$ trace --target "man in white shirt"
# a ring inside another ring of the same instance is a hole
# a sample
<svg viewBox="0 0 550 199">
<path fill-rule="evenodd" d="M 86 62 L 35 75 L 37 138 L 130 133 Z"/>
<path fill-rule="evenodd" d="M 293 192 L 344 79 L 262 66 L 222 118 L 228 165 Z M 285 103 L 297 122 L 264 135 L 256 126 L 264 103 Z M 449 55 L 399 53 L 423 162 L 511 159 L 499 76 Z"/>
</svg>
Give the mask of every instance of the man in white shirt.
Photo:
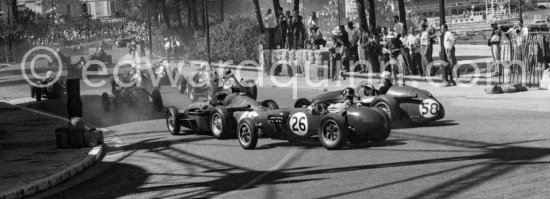
<svg viewBox="0 0 550 199">
<path fill-rule="evenodd" d="M 267 31 L 268 35 L 268 49 L 275 49 L 275 37 L 277 22 L 276 23 L 276 18 L 273 14 L 271 9 L 268 9 L 267 13 L 264 20 L 265 20 L 265 27 Z"/>
<path fill-rule="evenodd" d="M 394 23 L 395 21 L 394 30 L 395 32 L 398 36 L 399 38 L 399 35 L 404 36 L 405 34 L 404 29 L 404 25 L 400 20 L 399 16 L 394 16 Z"/>
<path fill-rule="evenodd" d="M 422 69 L 421 46 L 421 36 L 419 31 L 417 31 L 413 26 L 411 29 L 411 33 L 407 38 L 407 47 L 408 45 L 412 55 L 412 57 L 411 67 L 410 68 L 413 75 L 419 75 L 423 73 Z"/>
<path fill-rule="evenodd" d="M 170 59 L 171 55 L 170 55 L 172 50 L 172 46 L 171 39 L 165 38 L 164 40 L 165 44 L 164 42 L 165 53 L 167 58 L 168 63 L 170 63 Z"/>
<path fill-rule="evenodd" d="M 455 45 L 456 41 L 454 36 L 452 32 L 448 30 L 448 28 L 446 24 L 445 24 L 441 26 L 441 31 L 444 36 L 444 45 L 445 51 L 447 58 L 448 65 L 444 67 L 443 74 L 443 78 L 445 82 L 443 84 L 444 87 L 452 86 L 456 86 L 456 82 L 454 80 L 452 72 L 454 67 L 457 63 L 457 61 L 455 55 Z"/>
</svg>

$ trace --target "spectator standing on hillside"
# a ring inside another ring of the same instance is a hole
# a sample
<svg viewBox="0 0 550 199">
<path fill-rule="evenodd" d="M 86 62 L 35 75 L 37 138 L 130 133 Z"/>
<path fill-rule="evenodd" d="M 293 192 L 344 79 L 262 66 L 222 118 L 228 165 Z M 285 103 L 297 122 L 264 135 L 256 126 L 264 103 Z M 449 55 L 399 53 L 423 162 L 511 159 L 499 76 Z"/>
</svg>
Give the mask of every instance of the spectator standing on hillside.
<svg viewBox="0 0 550 199">
<path fill-rule="evenodd" d="M 358 55 L 359 61 L 366 62 L 368 58 L 367 51 L 369 40 L 369 33 L 365 27 L 361 26 L 360 25 L 359 34 L 358 47 Z M 361 68 L 360 73 L 365 73 L 369 70 L 367 70 L 368 66 L 367 64 L 360 64 Z"/>
<path fill-rule="evenodd" d="M 278 24 L 277 29 L 278 33 L 279 41 L 278 45 L 282 48 L 287 48 L 286 43 L 286 35 L 288 27 L 288 22 L 287 18 L 283 13 L 283 8 L 281 7 L 279 7 L 279 11 L 280 15 L 278 19 Z"/>
<path fill-rule="evenodd" d="M 397 35 L 394 31 L 390 31 L 390 32 L 387 37 L 387 46 L 385 50 L 388 55 L 389 53 L 390 59 L 390 64 L 386 66 L 385 70 L 392 73 L 394 77 L 394 81 L 397 81 L 397 75 L 399 72 L 399 63 L 398 58 L 401 52 L 401 49 L 403 44 L 399 35 Z"/>
<path fill-rule="evenodd" d="M 314 26 L 317 26 L 318 28 L 319 18 L 317 16 L 316 12 L 312 12 L 312 14 L 309 19 L 308 21 L 308 25 L 310 28 Z"/>
<path fill-rule="evenodd" d="M 352 22 L 348 22 L 347 31 L 349 35 L 349 58 L 350 62 L 354 63 L 355 62 L 358 60 L 358 43 L 360 35 L 360 31 L 356 28 L 354 27 L 354 23 Z"/>
<path fill-rule="evenodd" d="M 448 30 L 448 28 L 446 24 L 445 24 L 441 26 L 441 34 L 444 35 L 444 49 L 447 57 L 448 65 L 444 66 L 443 74 L 443 78 L 445 82 L 443 83 L 443 87 L 453 86 L 457 85 L 453 77 L 453 71 L 454 67 L 457 63 L 457 61 L 455 55 L 455 45 L 456 41 L 454 36 L 452 32 Z"/>
<path fill-rule="evenodd" d="M 421 33 L 414 28 L 411 28 L 411 34 L 409 34 L 409 36 L 407 40 L 407 45 L 408 45 L 412 55 L 411 70 L 414 76 L 415 75 L 422 75 L 423 73 L 422 65 L 421 46 Z"/>
<path fill-rule="evenodd" d="M 329 74 L 328 75 L 331 80 L 334 81 L 338 79 L 336 74 L 337 74 L 338 65 L 341 64 L 342 56 L 342 52 L 344 49 L 344 43 L 342 39 L 342 33 L 340 27 L 335 27 L 333 31 L 332 32 L 332 41 L 328 47 L 329 47 L 330 59 Z"/>
<path fill-rule="evenodd" d="M 286 11 L 285 20 L 287 25 L 286 28 L 285 32 L 286 40 L 286 49 L 293 49 L 294 47 L 293 42 L 294 44 L 293 23 L 293 18 L 290 11 Z"/>
<path fill-rule="evenodd" d="M 164 43 L 165 55 L 168 63 L 170 63 L 171 57 L 170 59 L 171 55 L 170 54 L 172 50 L 172 47 L 171 40 L 167 38 L 165 38 Z"/>
<path fill-rule="evenodd" d="M 269 8 L 266 15 L 264 18 L 265 22 L 265 26 L 268 34 L 268 49 L 275 49 L 275 37 L 276 29 L 277 25 L 276 18 L 272 12 L 271 8 L 270 10 Z"/>
<path fill-rule="evenodd" d="M 344 73 L 349 71 L 350 61 L 350 43 L 349 36 L 344 25 L 340 25 L 339 28 L 342 36 L 341 37 L 341 41 L 343 45 L 342 56 L 342 63 L 341 68 L 340 75 L 343 80 L 345 80 Z"/>
<path fill-rule="evenodd" d="M 405 34 L 404 25 L 400 20 L 399 16 L 394 16 L 394 30 L 396 34 L 396 37 L 403 37 Z"/>
<path fill-rule="evenodd" d="M 315 25 L 310 28 L 309 35 L 311 42 L 313 45 L 313 49 L 317 49 L 316 50 L 320 49 L 320 46 L 322 46 L 326 45 L 326 40 L 323 39 L 323 35 L 320 29 L 320 28 Z"/>
<path fill-rule="evenodd" d="M 491 25 L 493 30 L 490 38 L 489 43 L 491 46 L 492 54 L 494 61 L 500 61 L 501 59 L 500 55 L 501 47 L 502 32 L 500 28 L 501 27 L 498 27 L 497 23 L 492 23 Z"/>
<path fill-rule="evenodd" d="M 293 26 L 294 48 L 294 49 L 298 50 L 303 48 L 304 40 L 305 28 L 302 17 L 298 15 L 298 11 L 294 11 L 293 23 L 292 28 Z"/>
</svg>

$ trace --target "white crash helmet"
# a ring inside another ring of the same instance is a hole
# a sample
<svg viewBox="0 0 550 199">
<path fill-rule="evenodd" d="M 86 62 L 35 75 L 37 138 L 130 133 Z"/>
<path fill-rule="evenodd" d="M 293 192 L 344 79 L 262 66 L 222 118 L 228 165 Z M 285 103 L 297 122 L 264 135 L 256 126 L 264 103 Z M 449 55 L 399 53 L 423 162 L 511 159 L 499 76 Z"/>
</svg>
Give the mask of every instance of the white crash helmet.
<svg viewBox="0 0 550 199">
<path fill-rule="evenodd" d="M 386 71 L 382 72 L 380 77 L 385 80 L 392 81 L 392 74 L 390 72 Z"/>
</svg>

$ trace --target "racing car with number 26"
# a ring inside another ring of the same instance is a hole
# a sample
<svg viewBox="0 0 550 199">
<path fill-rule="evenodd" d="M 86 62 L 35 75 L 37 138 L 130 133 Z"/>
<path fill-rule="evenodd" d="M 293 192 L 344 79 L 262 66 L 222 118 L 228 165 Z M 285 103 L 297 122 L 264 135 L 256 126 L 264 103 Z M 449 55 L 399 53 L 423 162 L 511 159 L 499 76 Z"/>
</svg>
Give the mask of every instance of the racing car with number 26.
<svg viewBox="0 0 550 199">
<path fill-rule="evenodd" d="M 245 149 L 255 149 L 259 137 L 265 137 L 276 139 L 288 140 L 292 142 L 302 140 L 318 139 L 324 147 L 330 150 L 342 148 L 348 141 L 353 144 L 357 144 L 368 141 L 375 142 L 383 142 L 388 138 L 391 132 L 391 121 L 386 113 L 379 109 L 369 107 L 356 104 L 352 101 L 355 96 L 353 88 L 347 88 L 339 94 L 345 99 L 343 102 L 330 104 L 326 107 L 319 101 L 315 101 L 306 107 L 298 108 L 272 110 L 259 113 L 254 117 L 246 118 L 242 119 L 238 124 L 237 133 L 240 145 Z"/>
</svg>

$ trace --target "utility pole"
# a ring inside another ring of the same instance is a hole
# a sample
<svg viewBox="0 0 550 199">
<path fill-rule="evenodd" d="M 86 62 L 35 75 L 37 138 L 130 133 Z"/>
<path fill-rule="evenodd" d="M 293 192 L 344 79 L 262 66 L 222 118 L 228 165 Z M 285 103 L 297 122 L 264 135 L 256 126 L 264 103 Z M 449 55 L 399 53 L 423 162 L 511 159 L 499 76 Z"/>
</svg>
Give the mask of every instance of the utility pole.
<svg viewBox="0 0 550 199">
<path fill-rule="evenodd" d="M 211 61 L 211 57 L 210 40 L 209 22 L 208 7 L 208 0 L 203 0 L 204 2 L 204 12 L 205 22 L 207 46 L 207 57 L 208 65 L 212 70 Z"/>
<path fill-rule="evenodd" d="M 338 14 L 338 23 L 340 27 L 341 24 L 341 19 L 340 4 L 340 0 L 336 0 L 337 4 Z"/>
<path fill-rule="evenodd" d="M 148 1 L 147 11 L 148 29 L 149 51 L 150 51 L 149 53 L 150 59 L 153 59 L 153 55 L 152 50 L 153 52 L 152 37 L 151 19 L 150 13 L 151 1 L 151 0 Z"/>
<path fill-rule="evenodd" d="M 440 29 L 442 25 L 446 24 L 445 19 L 445 0 L 439 0 L 439 4 L 440 20 Z M 441 34 L 440 39 L 440 49 L 441 53 L 440 54 L 440 60 L 445 61 L 447 61 L 447 57 L 445 52 L 444 43 L 444 34 Z"/>
<path fill-rule="evenodd" d="M 519 19 L 523 24 L 523 20 L 522 7 L 522 0 L 518 0 L 519 6 Z"/>
</svg>

